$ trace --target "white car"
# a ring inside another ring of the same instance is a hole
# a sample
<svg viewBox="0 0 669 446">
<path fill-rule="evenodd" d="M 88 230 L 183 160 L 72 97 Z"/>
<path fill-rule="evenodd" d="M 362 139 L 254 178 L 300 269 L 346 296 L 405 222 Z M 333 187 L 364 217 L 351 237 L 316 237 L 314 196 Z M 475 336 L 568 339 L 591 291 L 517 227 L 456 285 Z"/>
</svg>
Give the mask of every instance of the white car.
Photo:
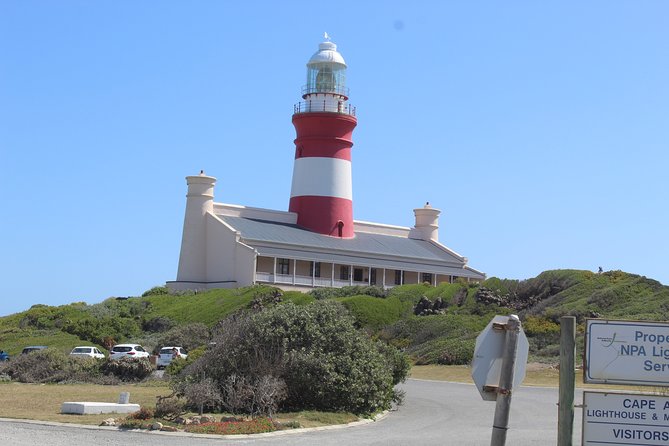
<svg viewBox="0 0 669 446">
<path fill-rule="evenodd" d="M 149 358 L 149 353 L 145 351 L 141 345 L 137 344 L 118 344 L 113 346 L 110 352 L 110 360 L 116 360 L 124 358 L 138 359 L 141 358 Z"/>
<path fill-rule="evenodd" d="M 185 350 L 181 347 L 171 346 L 166 346 L 161 349 L 156 363 L 158 369 L 164 368 L 168 366 L 174 358 L 179 358 L 186 359 L 188 355 Z"/>
<path fill-rule="evenodd" d="M 76 347 L 70 352 L 70 356 L 77 357 L 87 357 L 99 359 L 104 359 L 105 356 L 98 348 L 90 346 L 79 346 L 81 347 Z"/>
</svg>

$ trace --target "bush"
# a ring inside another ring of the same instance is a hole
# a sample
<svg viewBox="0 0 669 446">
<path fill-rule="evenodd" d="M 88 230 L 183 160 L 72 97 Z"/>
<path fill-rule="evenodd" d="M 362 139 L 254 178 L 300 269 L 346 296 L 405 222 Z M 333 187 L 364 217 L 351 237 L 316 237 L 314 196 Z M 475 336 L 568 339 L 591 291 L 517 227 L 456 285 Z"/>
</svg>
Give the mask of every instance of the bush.
<svg viewBox="0 0 669 446">
<path fill-rule="evenodd" d="M 160 418 L 172 421 L 185 413 L 185 402 L 175 396 L 169 396 L 167 397 L 158 397 L 154 414 L 156 418 Z"/>
<path fill-rule="evenodd" d="M 203 410 L 205 406 L 217 406 L 222 400 L 221 392 L 215 382 L 210 378 L 205 378 L 198 381 L 188 383 L 184 388 L 183 394 L 189 405 L 198 411 L 199 415 L 203 415 Z"/>
<path fill-rule="evenodd" d="M 378 330 L 399 320 L 404 312 L 411 309 L 404 306 L 400 300 L 394 297 L 383 299 L 361 295 L 354 296 L 342 298 L 341 302 L 355 318 L 360 327 L 364 327 L 373 330 Z"/>
<path fill-rule="evenodd" d="M 170 329 L 174 326 L 174 322 L 170 319 L 166 317 L 159 316 L 142 322 L 142 330 L 152 332 L 164 332 Z"/>
<path fill-rule="evenodd" d="M 270 412 L 273 404 L 292 409 L 308 409 L 370 413 L 389 407 L 394 397 L 393 385 L 406 377 L 406 364 L 397 360 L 389 347 L 381 348 L 354 327 L 353 319 L 342 305 L 333 301 L 320 301 L 308 306 L 298 306 L 288 303 L 253 314 L 243 314 L 225 320 L 221 325 L 221 333 L 210 351 L 185 369 L 184 373 L 201 373 L 212 378 L 223 391 L 224 405 L 242 408 L 247 411 L 251 405 L 257 413 Z M 282 390 L 282 382 L 285 383 L 285 401 Z"/>
<path fill-rule="evenodd" d="M 164 295 L 169 294 L 169 289 L 165 286 L 156 286 L 144 292 L 140 297 L 144 297 L 156 295 Z"/>
<path fill-rule="evenodd" d="M 206 352 L 206 347 L 199 347 L 195 349 L 190 351 L 186 359 L 181 358 L 177 358 L 171 361 L 169 365 L 165 368 L 165 373 L 170 376 L 176 376 L 180 374 L 184 368 L 192 363 L 200 357 Z"/>
<path fill-rule="evenodd" d="M 193 349 L 205 345 L 209 342 L 210 336 L 209 328 L 204 323 L 193 323 L 175 327 L 174 327 L 159 337 L 157 343 L 157 350 L 165 346 L 181 346 L 188 352 Z"/>
<path fill-rule="evenodd" d="M 154 418 L 154 410 L 146 407 L 139 407 L 141 408 L 137 411 L 129 415 L 129 419 L 130 418 L 137 420 L 148 420 Z"/>
<path fill-rule="evenodd" d="M 147 378 L 153 371 L 153 367 L 147 358 L 134 359 L 128 358 L 123 358 L 118 360 L 106 360 L 102 366 L 102 371 L 104 374 L 116 376 L 123 381 L 137 381 Z"/>
<path fill-rule="evenodd" d="M 316 288 L 307 293 L 318 300 L 364 295 L 383 298 L 387 295 L 386 291 L 381 287 L 372 285 L 373 286 L 348 286 L 340 288 Z"/>
<path fill-rule="evenodd" d="M 27 383 L 50 383 L 59 382 L 69 378 L 74 364 L 67 355 L 60 351 L 53 349 L 46 349 L 23 355 L 19 355 L 11 360 L 7 368 L 7 373 L 15 380 Z"/>
</svg>

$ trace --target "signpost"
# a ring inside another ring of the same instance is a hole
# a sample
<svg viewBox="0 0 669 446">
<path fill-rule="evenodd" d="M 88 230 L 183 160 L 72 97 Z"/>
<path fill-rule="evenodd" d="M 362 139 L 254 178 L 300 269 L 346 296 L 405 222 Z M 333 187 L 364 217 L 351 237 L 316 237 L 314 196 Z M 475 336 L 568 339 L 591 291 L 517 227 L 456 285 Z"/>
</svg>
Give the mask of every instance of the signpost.
<svg viewBox="0 0 669 446">
<path fill-rule="evenodd" d="M 524 378 L 529 346 L 528 342 L 522 330 L 520 321 L 517 315 L 505 316 L 494 316 L 494 318 L 477 338 L 472 367 L 472 376 L 479 391 L 484 400 L 495 400 L 496 404 L 491 441 L 491 446 L 505 446 L 506 436 L 511 403 L 512 389 L 520 384 Z"/>
<path fill-rule="evenodd" d="M 669 397 L 637 394 L 593 392 L 585 391 L 583 395 L 583 414 L 582 445 L 628 445 L 632 446 L 655 445 L 664 445 L 669 444 Z"/>
<path fill-rule="evenodd" d="M 669 386 L 669 323 L 661 322 L 616 321 L 589 319 L 586 322 L 586 341 L 584 363 L 584 382 L 588 383 L 609 384 L 622 384 L 660 386 Z"/>
</svg>

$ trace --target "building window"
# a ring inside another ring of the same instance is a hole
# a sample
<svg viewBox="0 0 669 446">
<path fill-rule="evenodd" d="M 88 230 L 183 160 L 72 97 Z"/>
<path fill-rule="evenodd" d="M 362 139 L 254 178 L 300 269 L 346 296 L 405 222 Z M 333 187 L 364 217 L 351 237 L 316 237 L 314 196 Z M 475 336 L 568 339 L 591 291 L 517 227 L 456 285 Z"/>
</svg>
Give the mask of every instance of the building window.
<svg viewBox="0 0 669 446">
<path fill-rule="evenodd" d="M 422 273 L 422 281 L 423 283 L 428 282 L 426 283 L 432 284 L 432 274 L 430 273 Z"/>
<path fill-rule="evenodd" d="M 371 268 L 370 271 L 370 284 L 375 285 L 376 285 L 377 282 L 376 281 L 377 270 L 375 268 Z"/>
<path fill-rule="evenodd" d="M 400 270 L 395 270 L 395 282 L 394 280 L 395 285 L 401 285 L 403 282 L 404 276 L 404 272 Z"/>
<path fill-rule="evenodd" d="M 290 274 L 290 259 L 280 258 L 278 259 L 277 260 L 277 274 L 287 275 Z"/>
<path fill-rule="evenodd" d="M 314 277 L 321 277 L 321 263 L 319 262 L 312 262 L 312 273 Z"/>
<path fill-rule="evenodd" d="M 354 275 L 353 280 L 357 282 L 362 282 L 363 280 L 363 269 L 361 268 L 354 268 Z"/>
<path fill-rule="evenodd" d="M 340 268 L 340 280 L 349 280 L 350 276 L 350 271 L 349 266 L 343 265 L 341 265 Z"/>
</svg>

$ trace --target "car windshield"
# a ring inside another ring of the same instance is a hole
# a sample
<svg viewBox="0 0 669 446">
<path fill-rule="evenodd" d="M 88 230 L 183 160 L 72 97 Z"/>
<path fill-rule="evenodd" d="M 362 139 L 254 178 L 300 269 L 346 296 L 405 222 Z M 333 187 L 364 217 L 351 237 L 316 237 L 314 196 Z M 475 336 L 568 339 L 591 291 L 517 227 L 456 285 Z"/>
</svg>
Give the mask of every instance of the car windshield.
<svg viewBox="0 0 669 446">
<path fill-rule="evenodd" d="M 162 350 L 161 348 L 160 354 L 172 354 L 172 349 L 170 348 L 163 348 Z"/>
<path fill-rule="evenodd" d="M 128 352 L 132 350 L 132 347 L 126 346 L 122 346 L 120 347 L 114 347 L 112 350 L 112 351 L 117 352 Z"/>
<path fill-rule="evenodd" d="M 47 348 L 45 347 L 37 346 L 39 347 L 27 347 L 23 349 L 22 353 L 29 353 L 35 351 L 41 350 Z"/>
<path fill-rule="evenodd" d="M 91 348 L 80 347 L 78 348 L 73 349 L 72 353 L 89 353 L 91 352 Z"/>
</svg>

